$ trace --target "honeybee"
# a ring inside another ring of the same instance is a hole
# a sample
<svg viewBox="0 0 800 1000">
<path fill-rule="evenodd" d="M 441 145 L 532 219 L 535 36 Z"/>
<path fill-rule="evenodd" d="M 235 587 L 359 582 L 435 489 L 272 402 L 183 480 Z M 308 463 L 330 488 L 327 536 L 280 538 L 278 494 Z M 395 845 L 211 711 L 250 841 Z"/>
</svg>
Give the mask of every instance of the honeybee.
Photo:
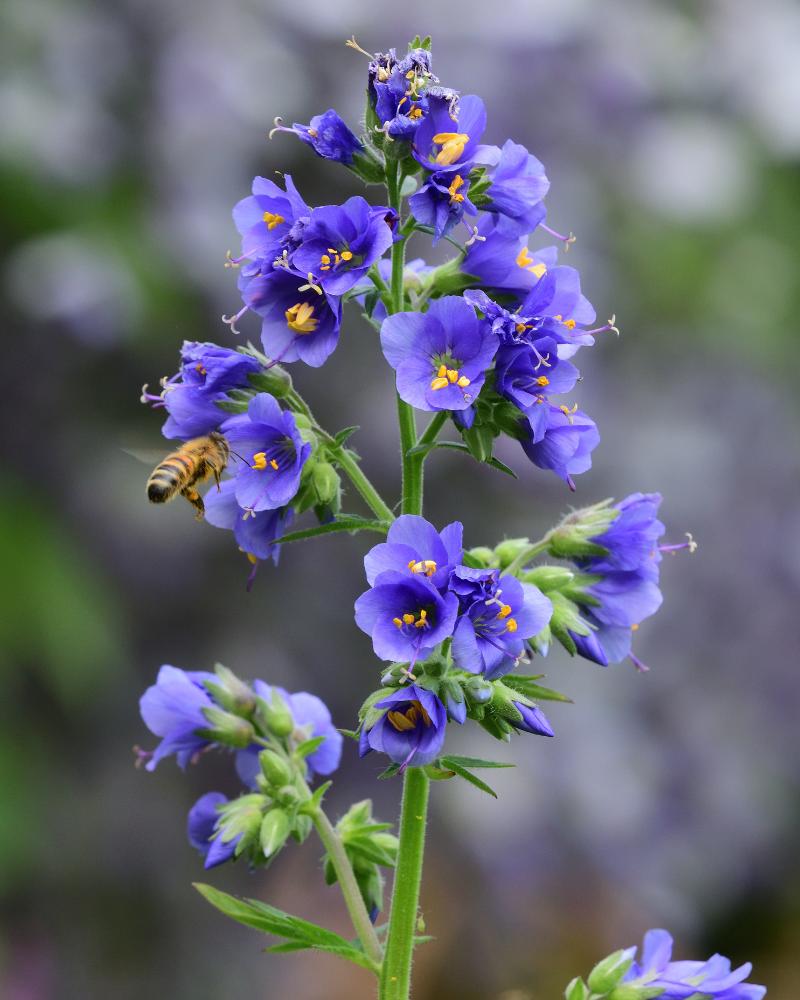
<svg viewBox="0 0 800 1000">
<path fill-rule="evenodd" d="M 215 431 L 206 436 L 191 439 L 161 461 L 152 472 L 147 483 L 147 496 L 152 503 L 165 503 L 171 500 L 179 493 L 196 509 L 196 519 L 202 520 L 205 510 L 203 500 L 195 487 L 213 475 L 219 489 L 221 476 L 228 462 L 230 455 L 229 445 L 223 435 Z"/>
</svg>

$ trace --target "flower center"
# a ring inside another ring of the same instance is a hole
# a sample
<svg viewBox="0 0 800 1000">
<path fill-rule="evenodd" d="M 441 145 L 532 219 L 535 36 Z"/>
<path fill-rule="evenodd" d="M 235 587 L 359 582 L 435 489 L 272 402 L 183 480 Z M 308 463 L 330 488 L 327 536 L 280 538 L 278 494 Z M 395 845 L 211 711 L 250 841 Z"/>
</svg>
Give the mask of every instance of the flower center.
<svg viewBox="0 0 800 1000">
<path fill-rule="evenodd" d="M 449 368 L 446 364 L 442 363 L 437 370 L 436 375 L 431 382 L 430 387 L 434 390 L 439 390 L 453 384 L 457 385 L 462 388 L 465 388 L 471 384 L 471 380 L 466 376 L 461 374 L 458 368 Z"/>
<path fill-rule="evenodd" d="M 423 608 L 418 610 L 416 614 L 408 612 L 402 615 L 402 617 L 396 617 L 392 619 L 394 625 L 400 630 L 405 625 L 420 629 L 431 626 L 427 618 L 427 610 Z"/>
<path fill-rule="evenodd" d="M 294 305 L 285 311 L 285 317 L 287 322 L 287 326 L 292 330 L 300 334 L 308 334 L 314 332 L 317 328 L 319 323 L 318 319 L 314 317 L 314 307 L 305 302 L 299 302 Z"/>
<path fill-rule="evenodd" d="M 424 573 L 425 576 L 429 577 L 435 574 L 437 570 L 437 563 L 433 560 L 422 560 L 418 561 L 412 560 L 407 564 L 412 573 L 417 574 Z"/>
<path fill-rule="evenodd" d="M 329 247 L 327 253 L 323 253 L 320 258 L 320 270 L 324 271 L 328 271 L 337 267 L 342 263 L 347 263 L 353 259 L 353 253 L 348 250 L 342 250 L 341 253 L 335 249 Z"/>
<path fill-rule="evenodd" d="M 523 247 L 517 256 L 516 262 L 519 267 L 532 273 L 535 277 L 540 278 L 546 273 L 547 269 L 544 263 L 538 262 L 531 256 L 528 247 Z"/>
<path fill-rule="evenodd" d="M 432 723 L 430 716 L 420 702 L 415 699 L 410 704 L 408 708 L 404 711 L 394 710 L 387 712 L 387 717 L 391 725 L 399 732 L 407 732 L 414 729 L 421 719 L 426 727 L 430 727 Z"/>
<path fill-rule="evenodd" d="M 572 330 L 576 327 L 576 321 L 573 319 L 563 320 L 562 316 L 563 315 L 559 314 L 553 317 L 556 320 L 566 327 L 567 329 Z"/>
<path fill-rule="evenodd" d="M 464 201 L 464 195 L 459 193 L 459 189 L 463 186 L 464 181 L 460 174 L 457 174 L 448 189 L 451 203 L 460 203 Z"/>
<path fill-rule="evenodd" d="M 279 214 L 266 211 L 263 214 L 263 221 L 267 226 L 268 230 L 273 230 L 279 225 L 285 222 L 285 218 Z"/>
<path fill-rule="evenodd" d="M 207 370 L 202 363 L 198 362 L 195 367 L 196 371 L 202 376 L 204 376 L 207 374 Z"/>
<path fill-rule="evenodd" d="M 460 158 L 470 138 L 466 133 L 444 132 L 435 134 L 432 141 L 442 147 L 435 159 L 436 164 L 442 166 L 450 165 Z"/>
<path fill-rule="evenodd" d="M 253 457 L 253 463 L 250 467 L 256 470 L 263 470 L 269 467 L 276 471 L 279 469 L 279 464 L 274 458 L 270 459 L 267 456 L 266 452 L 261 451 L 254 454 Z"/>
</svg>

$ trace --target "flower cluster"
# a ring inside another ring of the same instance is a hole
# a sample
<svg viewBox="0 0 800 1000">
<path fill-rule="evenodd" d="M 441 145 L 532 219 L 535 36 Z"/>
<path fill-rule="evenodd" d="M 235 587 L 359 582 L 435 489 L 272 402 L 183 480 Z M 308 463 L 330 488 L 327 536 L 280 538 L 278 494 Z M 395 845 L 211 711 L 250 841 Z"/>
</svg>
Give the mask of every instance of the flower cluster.
<svg viewBox="0 0 800 1000">
<path fill-rule="evenodd" d="M 249 792 L 232 801 L 220 792 L 206 792 L 191 809 L 188 820 L 189 841 L 203 854 L 206 869 L 244 855 L 252 865 L 261 864 L 281 847 L 290 834 L 301 841 L 309 832 L 302 806 L 309 799 L 308 784 L 315 774 L 329 775 L 339 767 L 343 738 L 332 723 L 330 713 L 319 697 L 303 692 L 292 694 L 258 680 L 249 686 L 221 665 L 215 673 L 186 671 L 167 665 L 160 669 L 156 683 L 147 689 L 140 701 L 141 715 L 149 730 L 162 740 L 153 752 L 137 751 L 148 770 L 153 770 L 161 760 L 174 754 L 182 769 L 211 749 L 225 749 L 235 754 L 235 771 Z M 275 838 L 265 845 L 265 830 L 272 831 L 277 823 L 285 833 L 279 843 Z"/>
<path fill-rule="evenodd" d="M 745 982 L 753 968 L 749 962 L 733 970 L 728 959 L 718 954 L 705 961 L 672 961 L 673 939 L 667 931 L 655 928 L 645 934 L 640 959 L 636 959 L 637 947 L 617 951 L 596 965 L 585 981 L 575 978 L 565 992 L 566 1000 L 659 1000 L 762 1000 L 766 993 L 765 987 Z"/>
</svg>

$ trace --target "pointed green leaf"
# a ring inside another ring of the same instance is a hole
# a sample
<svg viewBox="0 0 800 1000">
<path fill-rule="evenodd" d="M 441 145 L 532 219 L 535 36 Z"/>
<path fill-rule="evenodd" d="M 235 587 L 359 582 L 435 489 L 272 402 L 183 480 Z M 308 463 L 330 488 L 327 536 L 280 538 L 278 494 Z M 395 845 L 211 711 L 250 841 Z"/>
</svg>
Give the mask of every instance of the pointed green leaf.
<svg viewBox="0 0 800 1000">
<path fill-rule="evenodd" d="M 400 769 L 400 765 L 392 763 L 382 772 L 378 775 L 378 779 L 381 780 L 387 779 L 393 777 L 397 774 Z"/>
<path fill-rule="evenodd" d="M 572 699 L 562 693 L 540 685 L 536 683 L 536 679 L 531 677 L 506 675 L 503 679 L 505 685 L 534 700 L 546 700 L 573 703 Z"/>
<path fill-rule="evenodd" d="M 323 736 L 314 737 L 304 741 L 297 746 L 295 750 L 295 753 L 304 758 L 309 756 L 317 750 L 325 741 L 327 737 L 323 735 Z"/>
<path fill-rule="evenodd" d="M 440 758 L 440 763 L 447 767 L 453 762 L 462 767 L 469 768 L 511 768 L 517 766 L 511 763 L 491 761 L 478 758 L 453 755 L 449 755 L 444 757 Z"/>
<path fill-rule="evenodd" d="M 283 544 L 323 535 L 339 532 L 348 532 L 369 531 L 385 535 L 389 529 L 386 522 L 363 518 L 356 515 L 343 515 L 332 522 L 289 533 L 276 540 L 276 544 Z"/>
<path fill-rule="evenodd" d="M 311 944 L 300 939 L 290 940 L 268 947 L 266 951 L 276 954 L 286 954 L 304 950 L 315 950 L 330 954 L 336 955 L 342 958 L 370 971 L 377 972 L 375 965 L 358 947 L 342 938 L 341 943 Z"/>
<path fill-rule="evenodd" d="M 341 446 L 355 433 L 361 428 L 357 425 L 352 425 L 341 430 L 334 435 L 334 439 L 336 446 Z"/>
<path fill-rule="evenodd" d="M 491 787 L 476 776 L 466 768 L 456 763 L 451 760 L 449 762 L 449 768 L 455 772 L 455 774 L 462 778 L 480 790 L 497 799 L 497 794 Z"/>
</svg>

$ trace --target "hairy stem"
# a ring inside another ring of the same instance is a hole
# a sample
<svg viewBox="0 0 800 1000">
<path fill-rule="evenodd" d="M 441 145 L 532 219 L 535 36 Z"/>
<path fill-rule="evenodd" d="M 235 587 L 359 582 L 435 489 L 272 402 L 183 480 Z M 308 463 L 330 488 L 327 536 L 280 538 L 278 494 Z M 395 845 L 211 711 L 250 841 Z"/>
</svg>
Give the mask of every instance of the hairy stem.
<svg viewBox="0 0 800 1000">
<path fill-rule="evenodd" d="M 424 850 L 429 779 L 421 768 L 409 767 L 405 776 L 399 834 L 399 849 L 394 884 L 389 928 L 380 984 L 380 1000 L 406 1000 L 409 996 L 414 939 L 418 916 L 418 909 Z"/>
<path fill-rule="evenodd" d="M 354 928 L 366 954 L 375 964 L 375 972 L 380 968 L 382 957 L 381 947 L 356 881 L 354 873 L 341 839 L 325 813 L 320 808 L 313 813 L 313 822 L 319 836 L 335 869 L 339 885 Z"/>
<path fill-rule="evenodd" d="M 503 572 L 509 575 L 513 575 L 523 569 L 526 564 L 537 555 L 546 550 L 550 542 L 550 532 L 540 539 L 530 545 L 517 555 L 513 561 L 505 568 Z"/>
<path fill-rule="evenodd" d="M 429 784 L 429 779 L 422 769 L 410 766 L 405 772 L 399 835 L 399 849 L 394 881 L 388 932 L 380 984 L 380 1000 L 408 1000 L 423 861 Z M 415 410 L 397 396 L 402 462 L 401 512 L 405 514 L 421 514 L 423 498 L 423 462 L 409 453 L 417 442 Z M 401 312 L 405 306 L 404 281 L 405 239 L 392 244 L 391 312 Z M 387 164 L 387 183 L 390 205 L 400 212 L 400 178 L 396 161 Z M 425 433 L 431 430 L 430 424 Z"/>
</svg>

